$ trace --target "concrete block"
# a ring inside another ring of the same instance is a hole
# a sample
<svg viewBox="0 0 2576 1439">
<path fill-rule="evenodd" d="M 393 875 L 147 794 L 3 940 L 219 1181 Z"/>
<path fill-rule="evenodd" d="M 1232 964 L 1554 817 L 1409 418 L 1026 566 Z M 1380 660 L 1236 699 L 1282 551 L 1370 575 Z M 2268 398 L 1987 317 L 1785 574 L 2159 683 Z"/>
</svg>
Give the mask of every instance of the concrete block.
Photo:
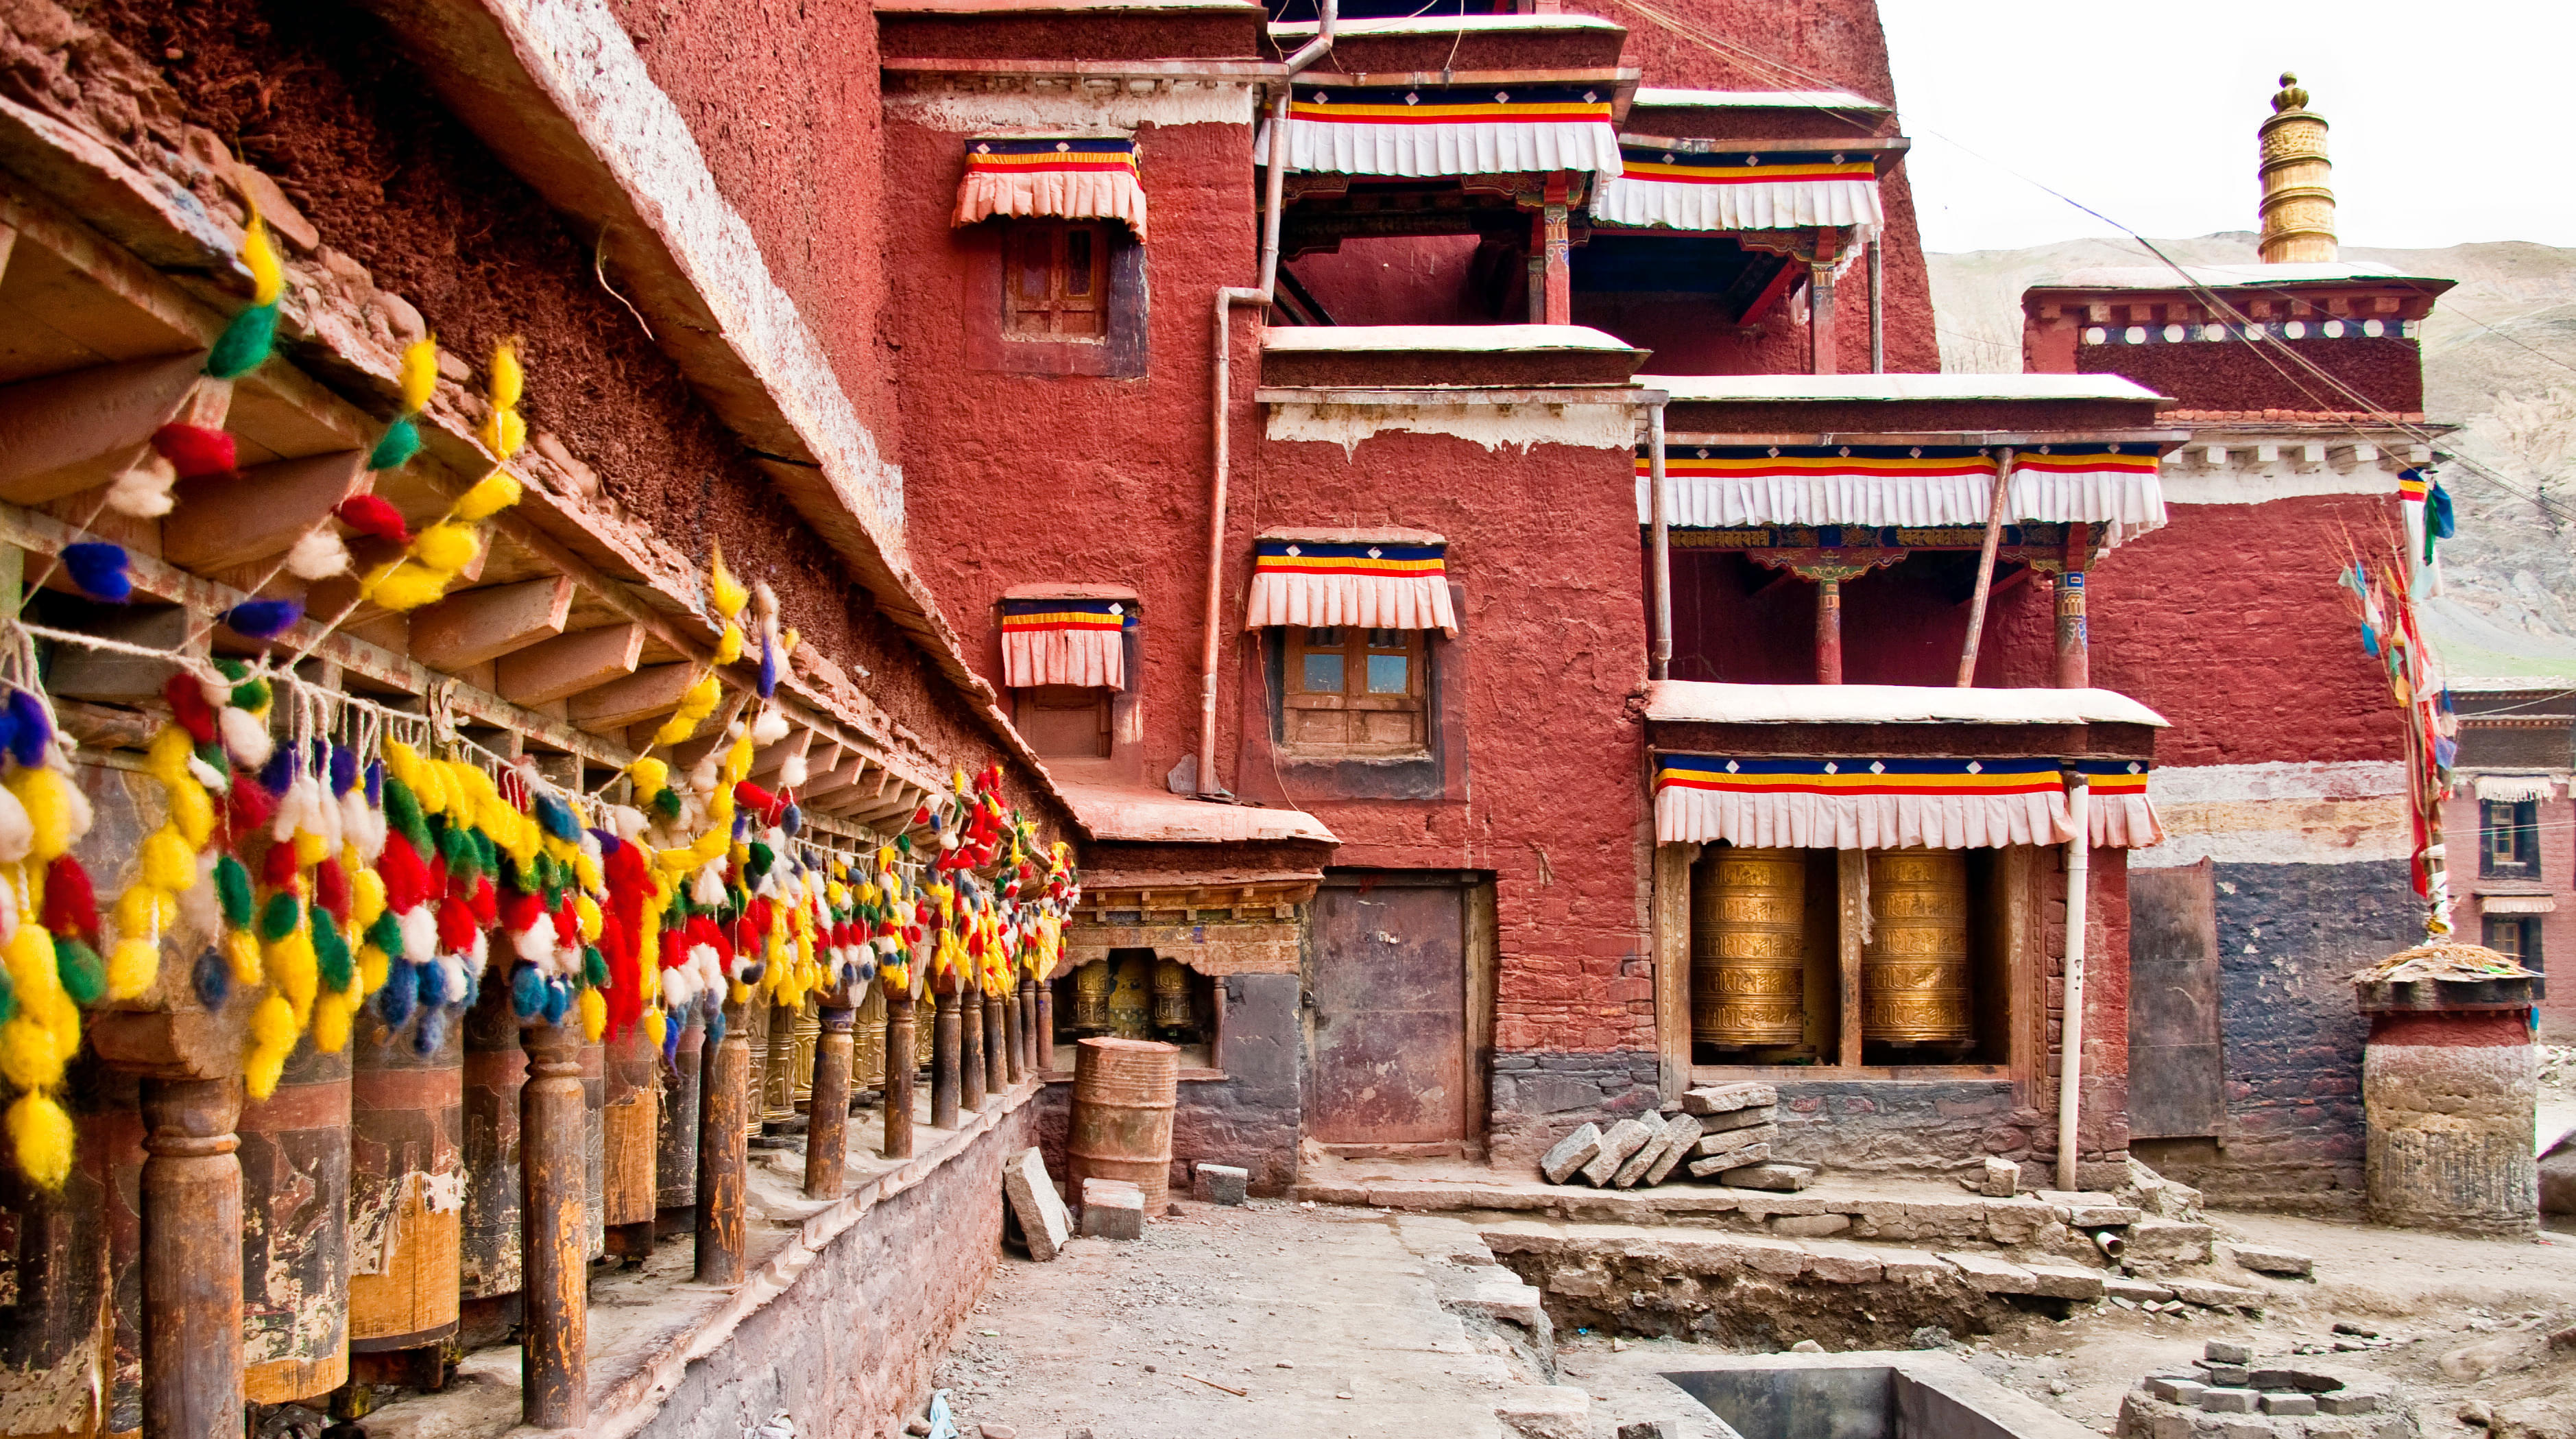
<svg viewBox="0 0 2576 1439">
<path fill-rule="evenodd" d="M 1668 1120 L 1660 1154 L 1648 1168 L 1642 1182 L 1648 1186 L 1660 1185 L 1690 1155 L 1702 1132 L 1700 1124 L 1696 1117 L 1684 1114 L 1672 1116 Z"/>
<path fill-rule="evenodd" d="M 1871 1249 L 1867 1251 L 1879 1262 L 1882 1280 L 1889 1282 L 1928 1282 L 1945 1276 L 1951 1270 L 1935 1256 L 1921 1251 L 1908 1249 Z"/>
<path fill-rule="evenodd" d="M 1850 1245 L 1821 1243 L 1808 1245 L 1807 1275 L 1817 1282 L 1835 1284 L 1856 1284 L 1877 1282 L 1883 1277 L 1883 1266 L 1875 1252 Z"/>
<path fill-rule="evenodd" d="M 1669 1143 L 1674 1128 L 1659 1115 L 1650 1114 L 1642 1117 L 1640 1122 L 1650 1126 L 1652 1130 L 1644 1142 L 1620 1165 L 1611 1182 L 1612 1187 L 1624 1189 L 1633 1187 L 1641 1181 Z"/>
<path fill-rule="evenodd" d="M 2105 1297 L 2126 1299 L 2138 1303 L 2161 1302 L 2173 1298 L 2170 1289 L 2161 1284 L 2124 1277 L 2105 1276 Z"/>
<path fill-rule="evenodd" d="M 1598 1152 L 1575 1172 L 1595 1187 L 1606 1187 L 1628 1158 L 1660 1131 L 1660 1124 L 1653 1130 L 1637 1120 L 1623 1118 L 1602 1134 Z"/>
<path fill-rule="evenodd" d="M 2265 1420 L 2253 1418 L 2238 1419 L 2232 1418 L 2222 1422 L 2220 1427 L 2221 1439 L 2285 1439 L 2278 1428 Z"/>
<path fill-rule="evenodd" d="M 2025 1266 L 2040 1286 L 2035 1292 L 2044 1296 L 2081 1301 L 2094 1301 L 2105 1297 L 2105 1281 L 2100 1271 L 2073 1266 L 2046 1264 L 2032 1264 Z"/>
<path fill-rule="evenodd" d="M 2213 1232 L 2210 1226 L 2200 1223 L 2142 1217 L 2128 1227 L 2126 1258 L 2143 1261 L 2203 1262 L 2208 1259 Z"/>
<path fill-rule="evenodd" d="M 2249 1288 L 2206 1281 L 2166 1277 L 2162 1281 L 2174 1294 L 2176 1298 L 2192 1304 L 2213 1308 L 2260 1304 L 2265 1296 Z"/>
<path fill-rule="evenodd" d="M 2250 1363 L 2253 1354 L 2249 1345 L 2226 1341 L 2213 1340 L 2205 1343 L 2203 1359 L 2212 1364 L 2245 1365 Z"/>
<path fill-rule="evenodd" d="M 1598 1155 L 1603 1132 L 1597 1124 L 1587 1122 L 1562 1139 L 1543 1156 L 1540 1163 L 1541 1174 L 1549 1183 L 1562 1184 L 1576 1171 L 1592 1161 Z"/>
<path fill-rule="evenodd" d="M 1143 1192 L 1138 1186 L 1127 1182 L 1087 1177 L 1082 1186 L 1082 1233 L 1087 1236 L 1124 1240 L 1141 1239 L 1145 1221 Z"/>
<path fill-rule="evenodd" d="M 1701 1120 L 1705 1134 L 1775 1123 L 1777 1115 L 1775 1106 L 1762 1105 L 1716 1114 L 1694 1115 Z"/>
<path fill-rule="evenodd" d="M 1770 1158 L 1771 1148 L 1770 1144 L 1755 1144 L 1742 1149 L 1708 1158 L 1694 1160 L 1689 1163 L 1688 1170 L 1693 1177 L 1702 1178 L 1720 1177 L 1730 1170 L 1763 1163 Z"/>
<path fill-rule="evenodd" d="M 2304 1393 L 2267 1392 L 2263 1394 L 2262 1408 L 2267 1415 L 2298 1416 L 2315 1415 L 2318 1411 L 2317 1401 L 2314 1396 Z"/>
<path fill-rule="evenodd" d="M 1071 1217 L 1045 1167 L 1040 1150 L 1032 1146 L 1007 1159 L 1003 1173 L 1006 1198 L 1036 1260 L 1051 1261 L 1072 1233 Z"/>
<path fill-rule="evenodd" d="M 1944 1251 L 1938 1254 L 1939 1258 L 1957 1270 L 1970 1286 L 1986 1293 L 2038 1294 L 2038 1280 L 2023 1267 L 1986 1254 Z"/>
<path fill-rule="evenodd" d="M 1792 1164 L 1764 1162 L 1720 1171 L 1719 1182 L 1732 1187 L 1779 1192 L 1794 1192 L 1806 1188 L 1814 1179 L 1817 1172 L 1813 1167 Z"/>
<path fill-rule="evenodd" d="M 1983 1162 L 1983 1173 L 1979 1189 L 1982 1195 L 1992 1198 L 2011 1198 L 2017 1194 L 2020 1175 L 2017 1164 L 1995 1157 L 1987 1157 Z"/>
<path fill-rule="evenodd" d="M 1767 1145 L 1777 1141 L 1780 1131 L 1776 1124 L 1765 1123 L 1702 1134 L 1692 1146 L 1693 1158 L 1706 1158 L 1723 1156 L 1757 1145 Z"/>
<path fill-rule="evenodd" d="M 2161 1400 L 2187 1406 L 2196 1406 L 2199 1395 L 2204 1392 L 2207 1386 L 2196 1381 L 2156 1375 L 2146 1382 L 2147 1392 Z"/>
<path fill-rule="evenodd" d="M 2321 1414 L 2340 1416 L 2356 1416 L 2377 1413 L 2382 1403 L 2382 1395 L 2371 1392 L 2331 1392 L 2314 1396 Z"/>
<path fill-rule="evenodd" d="M 2199 1407 L 2206 1412 L 2219 1413 L 2257 1413 L 2261 1397 L 2258 1392 L 2249 1388 L 2231 1387 L 2210 1387 L 2199 1396 Z"/>
<path fill-rule="evenodd" d="M 1246 1202 L 1249 1172 L 1241 1167 L 1200 1162 L 1195 1165 L 1193 1171 L 1193 1196 L 1199 1200 L 1228 1206 L 1239 1205 Z"/>
<path fill-rule="evenodd" d="M 2228 1253 L 2240 1267 L 2260 1273 L 2288 1277 L 2312 1277 L 2314 1260 L 2310 1255 L 2280 1248 L 2237 1244 L 2228 1245 Z"/>
<path fill-rule="evenodd" d="M 1771 1219 L 1768 1226 L 1774 1233 L 1797 1238 L 1819 1238 L 1843 1232 L 1852 1226 L 1849 1215 L 1835 1213 L 1782 1216 Z"/>
<path fill-rule="evenodd" d="M 1580 1387 L 1560 1386 L 1516 1386 L 1505 1401 L 1495 1404 L 1494 1413 L 1504 1432 L 1516 1439 L 1590 1439 L 1590 1394 Z"/>
<path fill-rule="evenodd" d="M 1700 1116 L 1735 1112 L 1758 1106 L 1776 1106 L 1778 1093 L 1772 1084 L 1747 1081 L 1717 1085 L 1686 1091 L 1682 1098 L 1683 1112 Z"/>
<path fill-rule="evenodd" d="M 2211 1387 L 2251 1387 L 2251 1371 L 2247 1366 L 2239 1364 L 2217 1363 L 2204 1363 L 2199 1366 Z"/>
<path fill-rule="evenodd" d="M 2030 1243 L 2046 1226 L 2059 1223 L 2053 1208 L 2035 1199 L 2023 1197 L 2007 1200 L 1988 1200 L 1982 1202 L 1985 1233 L 1983 1237 L 1998 1245 L 2010 1247 Z"/>
</svg>

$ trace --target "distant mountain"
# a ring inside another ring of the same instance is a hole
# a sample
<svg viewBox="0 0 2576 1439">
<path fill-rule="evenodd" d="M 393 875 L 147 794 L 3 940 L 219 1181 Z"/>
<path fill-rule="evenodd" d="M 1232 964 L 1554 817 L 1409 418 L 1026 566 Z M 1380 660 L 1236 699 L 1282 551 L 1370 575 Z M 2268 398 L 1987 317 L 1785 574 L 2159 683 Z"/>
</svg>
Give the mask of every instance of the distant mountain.
<svg viewBox="0 0 2576 1439">
<path fill-rule="evenodd" d="M 2345 258 L 2384 263 L 2413 274 L 2457 279 L 2423 328 L 2427 418 L 2460 426 L 2444 447 L 2504 474 L 2519 490 L 2546 495 L 2564 512 L 2576 514 L 2576 250 L 2500 241 L 2429 250 L 2343 249 Z M 2576 680 L 2576 526 L 2454 464 L 2440 475 L 2458 511 L 2460 535 L 2441 547 L 2447 594 L 2427 615 L 2454 683 Z M 2136 241 L 2082 240 L 2026 249 L 1928 256 L 1943 368 L 1955 372 L 2012 372 L 2021 369 L 2021 292 L 2043 278 L 2083 266 L 2156 264 Z M 2154 243 L 2175 261 L 2187 264 L 2249 263 L 2256 259 L 2252 233 L 2234 232 Z"/>
</svg>

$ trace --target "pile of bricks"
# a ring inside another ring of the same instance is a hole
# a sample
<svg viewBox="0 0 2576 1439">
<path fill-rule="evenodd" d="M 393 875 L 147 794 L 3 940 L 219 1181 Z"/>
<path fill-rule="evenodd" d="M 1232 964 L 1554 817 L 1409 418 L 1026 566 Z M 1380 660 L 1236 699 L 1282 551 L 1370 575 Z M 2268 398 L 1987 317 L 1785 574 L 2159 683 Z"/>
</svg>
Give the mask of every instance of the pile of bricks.
<svg viewBox="0 0 2576 1439">
<path fill-rule="evenodd" d="M 2148 1375 L 2123 1401 L 2116 1433 L 2120 1439 L 2196 1439 L 2223 1435 L 2225 1439 L 2396 1439 L 2416 1433 L 2401 1399 L 2385 1381 L 2257 1360 L 2248 1345 L 2214 1340 L 2190 1367 Z"/>
<path fill-rule="evenodd" d="M 1787 1192 L 1804 1189 L 1817 1173 L 1812 1167 L 1772 1162 L 1772 1149 L 1779 1136 L 1776 1089 L 1767 1083 L 1738 1082 L 1691 1090 L 1667 1110 L 1618 1121 L 1606 1129 L 1588 1122 L 1560 1141 L 1541 1159 L 1541 1173 L 1551 1184 L 1585 1183 L 1597 1188 L 1622 1189 L 1659 1184 L 1679 1171 L 1731 1187 Z"/>
</svg>

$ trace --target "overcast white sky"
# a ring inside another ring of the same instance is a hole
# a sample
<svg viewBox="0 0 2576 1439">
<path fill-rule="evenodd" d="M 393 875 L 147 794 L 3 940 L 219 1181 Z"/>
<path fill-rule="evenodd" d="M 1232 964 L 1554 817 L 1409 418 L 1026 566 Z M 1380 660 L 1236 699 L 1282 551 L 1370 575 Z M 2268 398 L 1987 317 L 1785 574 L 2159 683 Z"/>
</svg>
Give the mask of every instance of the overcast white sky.
<svg viewBox="0 0 2576 1439">
<path fill-rule="evenodd" d="M 2295 70 L 2330 125 L 2341 238 L 2350 245 L 2415 248 L 2509 239 L 2576 247 L 2576 214 L 2555 140 L 2567 123 L 2568 67 L 2576 49 L 2576 5 L 2566 0 L 2452 0 L 2442 5 L 2371 0 L 1880 0 L 1905 132 L 1916 142 L 1907 164 L 1928 251 L 2012 248 L 2116 231 L 2016 177 L 2042 181 L 2149 237 L 2185 237 L 2256 226 L 2256 131 L 2282 69 Z"/>
</svg>

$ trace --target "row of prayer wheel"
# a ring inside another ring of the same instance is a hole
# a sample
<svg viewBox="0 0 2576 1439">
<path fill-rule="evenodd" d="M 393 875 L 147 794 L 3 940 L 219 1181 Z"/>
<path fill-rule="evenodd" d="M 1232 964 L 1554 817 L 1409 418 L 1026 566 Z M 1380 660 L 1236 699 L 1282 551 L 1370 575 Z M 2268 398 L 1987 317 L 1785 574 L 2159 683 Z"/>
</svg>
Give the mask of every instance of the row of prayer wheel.
<svg viewBox="0 0 2576 1439">
<path fill-rule="evenodd" d="M 1072 1027 L 1078 1032 L 1134 1040 L 1148 1039 L 1154 1030 L 1190 1029 L 1197 1023 L 1191 994 L 1189 969 L 1176 959 L 1157 959 L 1149 954 L 1131 954 L 1089 963 L 1074 971 Z"/>
<path fill-rule="evenodd" d="M 1807 851 L 1720 846 L 1705 852 L 1694 867 L 1692 890 L 1691 1019 L 1693 1041 L 1724 1047 L 1797 1045 L 1806 1039 Z M 1967 856 L 1960 850 L 1903 849 L 1872 851 L 1866 856 L 1869 926 L 1862 948 L 1862 1040 L 1900 1045 L 1961 1044 L 1972 1040 Z"/>
</svg>

